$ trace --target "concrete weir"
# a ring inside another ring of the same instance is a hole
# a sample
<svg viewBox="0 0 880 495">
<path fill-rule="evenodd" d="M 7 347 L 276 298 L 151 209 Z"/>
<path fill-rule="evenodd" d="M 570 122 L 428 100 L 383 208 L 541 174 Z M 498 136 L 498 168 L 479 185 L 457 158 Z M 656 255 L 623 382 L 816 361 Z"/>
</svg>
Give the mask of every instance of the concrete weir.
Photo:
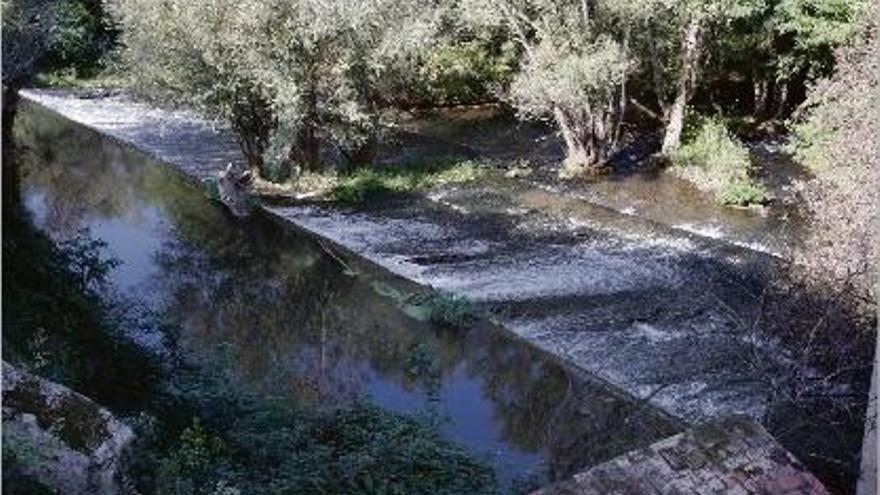
<svg viewBox="0 0 880 495">
<path fill-rule="evenodd" d="M 521 182 L 496 178 L 491 187 L 480 185 L 438 188 L 421 197 L 383 201 L 353 210 L 323 203 L 263 204 L 262 209 L 325 241 L 361 256 L 407 279 L 483 303 L 496 321 L 514 333 L 600 379 L 687 422 L 703 422 L 739 413 L 757 420 L 764 414 L 772 391 L 767 375 L 791 366 L 777 344 L 752 323 L 760 309 L 756 296 L 779 261 L 766 254 L 694 235 L 549 192 Z M 197 180 L 212 178 L 230 162 L 243 161 L 232 135 L 226 127 L 188 112 L 160 110 L 121 94 L 85 94 L 60 91 L 27 90 L 21 96 L 67 118 L 134 147 L 176 167 Z M 766 435 L 757 425 L 751 430 Z"/>
<path fill-rule="evenodd" d="M 709 495 L 721 493 L 738 494 L 791 495 L 828 495 L 823 485 L 762 428 L 747 418 L 733 416 L 708 423 L 656 443 L 647 448 L 633 451 L 574 476 L 572 480 L 562 482 L 540 490 L 532 495 L 577 495 L 624 494 L 642 495 L 681 494 Z"/>
</svg>

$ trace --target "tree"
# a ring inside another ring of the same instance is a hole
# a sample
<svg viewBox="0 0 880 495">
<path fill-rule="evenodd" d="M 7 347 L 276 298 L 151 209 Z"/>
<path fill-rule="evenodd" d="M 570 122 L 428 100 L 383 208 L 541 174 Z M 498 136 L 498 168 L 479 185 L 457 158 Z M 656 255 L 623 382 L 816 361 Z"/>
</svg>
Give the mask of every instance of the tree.
<svg viewBox="0 0 880 495">
<path fill-rule="evenodd" d="M 782 118 L 802 98 L 805 86 L 831 74 L 834 66 L 834 49 L 849 40 L 856 31 L 858 20 L 868 4 L 865 0 L 768 0 L 761 5 L 756 5 L 748 15 L 740 16 L 731 21 L 730 26 L 709 42 L 709 57 L 714 61 L 712 75 L 730 92 L 730 81 L 747 81 L 751 84 L 753 105 L 751 111 L 756 118 Z"/>
<path fill-rule="evenodd" d="M 804 185 L 807 205 L 812 215 L 813 228 L 803 250 L 797 256 L 800 266 L 807 270 L 809 277 L 831 288 L 851 283 L 865 302 L 876 299 L 877 261 L 880 256 L 880 233 L 876 231 L 880 210 L 880 122 L 877 117 L 880 113 L 880 37 L 878 31 L 880 8 L 874 6 L 868 15 L 856 24 L 859 34 L 836 51 L 836 70 L 832 76 L 819 82 L 812 90 L 806 103 L 806 117 L 795 126 L 793 149 L 795 156 L 815 173 L 815 178 Z"/>
<path fill-rule="evenodd" d="M 781 0 L 774 7 L 771 23 L 775 36 L 773 66 L 776 83 L 778 105 L 777 116 L 782 114 L 789 102 L 791 82 L 804 82 L 811 83 L 831 75 L 835 59 L 834 52 L 836 48 L 846 43 L 859 29 L 860 16 L 868 11 L 869 2 L 865 0 Z"/>
<path fill-rule="evenodd" d="M 141 93 L 167 104 L 180 104 L 197 108 L 211 116 L 227 120 L 235 132 L 244 155 L 252 169 L 259 172 L 272 129 L 278 124 L 271 109 L 269 96 L 256 80 L 249 68 L 252 56 L 251 40 L 257 31 L 249 31 L 249 10 L 255 6 L 251 3 L 221 0 L 192 2 L 174 0 L 163 2 L 147 0 L 115 0 L 107 3 L 111 14 L 122 30 L 123 60 L 134 75 L 135 89 Z"/>
<path fill-rule="evenodd" d="M 56 16 L 55 2 L 48 0 L 3 0 L 2 5 L 2 148 L 3 203 L 5 208 L 19 205 L 20 193 L 18 162 L 13 152 L 14 146 L 12 132 L 19 99 L 18 90 L 28 84 L 36 74 L 52 46 Z"/>
<path fill-rule="evenodd" d="M 625 86 L 630 65 L 627 30 L 622 35 L 606 16 L 607 10 L 594 2 L 537 0 L 531 1 L 507 0 L 503 1 L 471 0 L 463 5 L 464 15 L 476 24 L 503 26 L 518 45 L 524 60 L 508 91 L 507 98 L 525 117 L 552 119 L 566 143 L 565 172 L 596 172 L 618 148 L 621 124 L 625 107 Z"/>
<path fill-rule="evenodd" d="M 433 6 L 416 5 L 402 0 L 281 0 L 265 1 L 207 0 L 191 1 L 113 0 L 113 13 L 124 28 L 125 58 L 146 93 L 195 107 L 231 122 L 252 169 L 266 176 L 282 178 L 291 165 L 306 170 L 319 170 L 329 161 L 336 164 L 359 165 L 373 161 L 379 139 L 382 112 L 391 104 L 396 75 L 411 70 L 416 56 L 432 37 L 438 16 Z"/>
<path fill-rule="evenodd" d="M 649 61 L 650 78 L 665 125 L 661 154 L 670 158 L 679 146 L 689 103 L 698 88 L 701 67 L 705 59 L 707 36 L 721 36 L 733 20 L 750 15 L 764 4 L 764 0 L 691 0 L 683 1 L 661 0 L 643 0 L 652 12 L 646 24 L 644 45 L 647 52 L 645 59 Z"/>
</svg>

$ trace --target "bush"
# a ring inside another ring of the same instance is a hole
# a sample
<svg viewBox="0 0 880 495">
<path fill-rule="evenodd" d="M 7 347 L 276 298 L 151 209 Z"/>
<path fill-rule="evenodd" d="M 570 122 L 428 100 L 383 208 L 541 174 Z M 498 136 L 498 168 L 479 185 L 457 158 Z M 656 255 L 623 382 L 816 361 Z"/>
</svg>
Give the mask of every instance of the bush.
<svg viewBox="0 0 880 495">
<path fill-rule="evenodd" d="M 408 416 L 389 412 L 366 402 L 357 402 L 335 409 L 302 409 L 286 400 L 259 398 L 241 393 L 222 371 L 180 370 L 168 387 L 173 395 L 166 398 L 175 415 L 192 414 L 196 417 L 169 442 L 159 437 L 170 433 L 148 428 L 138 432 L 138 443 L 131 455 L 136 459 L 155 459 L 159 468 L 142 465 L 136 476 L 143 492 L 152 492 L 151 480 L 156 479 L 156 492 L 171 495 L 211 495 L 218 493 L 276 494 L 361 493 L 415 493 L 432 494 L 495 493 L 496 483 L 491 467 L 456 444 L 441 438 L 437 423 L 428 417 Z"/>
<path fill-rule="evenodd" d="M 340 182 L 330 191 L 330 198 L 335 201 L 348 204 L 360 204 L 371 198 L 390 193 L 406 193 L 446 184 L 459 184 L 476 180 L 484 175 L 485 167 L 472 161 L 415 162 L 403 164 L 359 169 L 340 179 Z"/>
<path fill-rule="evenodd" d="M 464 297 L 445 293 L 432 293 L 427 295 L 411 297 L 409 302 L 424 311 L 426 319 L 436 324 L 446 325 L 457 328 L 463 328 L 477 320 L 483 313 L 480 307 L 472 301 Z"/>
<path fill-rule="evenodd" d="M 730 205 L 740 205 L 759 204 L 767 201 L 768 197 L 766 190 L 751 177 L 751 164 L 747 148 L 729 133 L 720 117 L 702 119 L 685 137 L 685 142 L 673 155 L 674 173 L 693 183 L 699 188 L 712 193 L 720 203 Z"/>
<path fill-rule="evenodd" d="M 795 158 L 814 172 L 815 178 L 803 184 L 802 189 L 811 218 L 812 228 L 801 251 L 796 254 L 797 265 L 819 284 L 828 287 L 852 284 L 863 301 L 876 299 L 877 261 L 880 256 L 880 241 L 876 227 L 880 209 L 880 153 L 877 144 L 880 140 L 880 93 L 877 89 L 880 85 L 878 26 L 878 8 L 875 4 L 859 26 L 860 35 L 835 53 L 837 71 L 833 76 L 820 82 L 812 89 L 804 108 L 803 120 L 794 124 L 794 135 L 789 148 Z"/>
<path fill-rule="evenodd" d="M 754 204 L 761 204 L 767 201 L 767 190 L 755 182 L 745 181 L 733 182 L 723 185 L 716 195 L 717 200 L 722 204 L 744 206 Z"/>
</svg>

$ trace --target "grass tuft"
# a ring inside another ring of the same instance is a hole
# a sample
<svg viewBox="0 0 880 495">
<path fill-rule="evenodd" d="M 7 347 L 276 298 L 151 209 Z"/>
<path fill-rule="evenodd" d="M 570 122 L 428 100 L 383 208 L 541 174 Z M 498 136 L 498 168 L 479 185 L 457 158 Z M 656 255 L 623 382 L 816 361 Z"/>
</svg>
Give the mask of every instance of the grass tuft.
<svg viewBox="0 0 880 495">
<path fill-rule="evenodd" d="M 414 296 L 410 302 L 423 309 L 429 321 L 436 324 L 446 325 L 457 328 L 464 328 L 473 323 L 483 315 L 482 307 L 465 297 L 447 293 L 432 293 L 425 295 Z"/>
<path fill-rule="evenodd" d="M 486 167 L 469 160 L 464 161 L 416 162 L 359 169 L 348 175 L 340 177 L 337 183 L 330 191 L 329 198 L 335 201 L 348 204 L 358 204 L 385 194 L 394 193 L 408 193 L 448 184 L 459 184 L 474 181 L 484 176 Z"/>
</svg>

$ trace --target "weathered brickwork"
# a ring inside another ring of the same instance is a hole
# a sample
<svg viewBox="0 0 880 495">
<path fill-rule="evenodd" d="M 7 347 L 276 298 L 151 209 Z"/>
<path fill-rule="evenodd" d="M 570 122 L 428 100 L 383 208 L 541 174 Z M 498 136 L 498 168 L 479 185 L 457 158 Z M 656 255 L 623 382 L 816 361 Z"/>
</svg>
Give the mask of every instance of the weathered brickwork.
<svg viewBox="0 0 880 495">
<path fill-rule="evenodd" d="M 824 495 L 828 493 L 822 484 L 760 426 L 746 417 L 732 416 L 691 429 L 642 449 L 633 451 L 576 475 L 572 479 L 538 490 L 534 495 L 708 495 L 722 494 L 745 495 Z"/>
</svg>

